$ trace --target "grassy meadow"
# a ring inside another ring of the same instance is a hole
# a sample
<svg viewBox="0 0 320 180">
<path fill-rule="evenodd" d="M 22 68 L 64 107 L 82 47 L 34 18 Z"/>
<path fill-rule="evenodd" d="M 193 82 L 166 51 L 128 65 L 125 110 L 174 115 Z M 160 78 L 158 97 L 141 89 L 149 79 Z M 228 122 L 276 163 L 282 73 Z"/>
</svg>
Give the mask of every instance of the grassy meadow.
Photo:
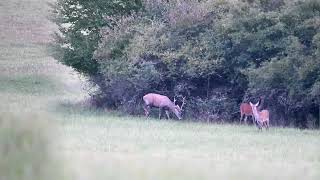
<svg viewBox="0 0 320 180">
<path fill-rule="evenodd" d="M 0 84 L 0 157 L 0 180 L 5 179 L 132 179 L 140 180 L 173 179 L 189 180 L 216 179 L 320 179 L 320 130 L 301 130 L 290 128 L 277 128 L 273 127 L 268 131 L 259 132 L 256 127 L 241 125 L 221 125 L 169 120 L 147 119 L 143 117 L 124 116 L 116 112 L 102 111 L 91 109 L 84 103 L 87 96 L 84 90 L 85 82 L 72 70 L 58 63 L 47 54 L 47 45 L 51 39 L 50 34 L 57 28 L 47 20 L 49 7 L 47 3 L 55 0 L 13 0 L 0 3 Z"/>
</svg>

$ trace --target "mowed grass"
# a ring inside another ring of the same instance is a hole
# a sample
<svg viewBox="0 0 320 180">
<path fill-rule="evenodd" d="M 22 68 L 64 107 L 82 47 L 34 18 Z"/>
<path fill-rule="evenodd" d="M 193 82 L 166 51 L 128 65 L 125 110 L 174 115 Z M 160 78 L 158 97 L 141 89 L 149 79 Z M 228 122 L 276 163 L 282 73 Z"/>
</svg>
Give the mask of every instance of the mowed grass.
<svg viewBox="0 0 320 180">
<path fill-rule="evenodd" d="M 19 134 L 25 125 L 34 134 L 45 137 L 46 133 L 38 133 L 39 129 L 37 123 L 26 123 L 33 122 L 33 116 L 37 117 L 37 122 L 45 119 L 51 133 L 49 142 L 50 152 L 53 157 L 59 157 L 58 166 L 45 166 L 47 172 L 49 168 L 60 168 L 65 169 L 62 176 L 57 170 L 56 179 L 119 179 L 156 180 L 179 179 L 183 180 L 206 179 L 320 179 L 320 130 L 302 130 L 290 128 L 279 128 L 273 127 L 268 131 L 259 132 L 254 126 L 209 124 L 186 121 L 148 119 L 141 117 L 125 116 L 118 112 L 102 111 L 91 109 L 84 101 L 88 95 L 81 89 L 83 83 L 71 69 L 59 64 L 47 55 L 46 50 L 47 43 L 50 42 L 50 34 L 56 27 L 46 19 L 48 8 L 46 2 L 54 2 L 54 0 L 12 0 L 5 3 L 0 1 L 0 35 L 2 39 L 0 43 L 0 116 L 5 119 L 13 116 L 1 114 L 2 111 L 20 117 L 14 122 L 25 121 L 15 129 L 14 123 L 9 126 Z M 12 154 L 13 160 L 21 164 L 34 160 L 36 164 L 42 163 L 36 156 L 41 153 L 41 144 L 37 144 L 29 150 L 28 146 L 20 151 L 17 148 L 18 155 Z M 16 179 L 36 179 L 29 172 L 24 177 L 11 175 L 16 171 L 11 171 L 8 177 L 19 177 Z M 23 157 L 26 151 L 29 158 L 20 162 L 13 157 Z M 23 167 L 13 163 L 9 163 L 6 168 Z M 37 176 L 37 168 L 32 173 Z M 39 149 L 39 153 L 34 153 L 35 149 Z M 10 162 L 9 158 L 1 162 Z M 6 144 L 12 140 L 5 139 Z M 36 130 L 29 128 L 35 126 Z M 55 179 L 50 173 L 50 178 Z M 25 114 L 34 114 L 30 116 Z"/>
<path fill-rule="evenodd" d="M 318 179 L 320 175 L 320 148 L 319 131 L 273 128 L 268 131 L 260 132 L 254 127 L 250 126 L 228 125 L 223 125 L 149 119 L 139 117 L 119 116 L 101 112 L 79 111 L 79 113 L 69 113 L 62 118 L 60 123 L 64 125 L 59 129 L 60 138 L 65 140 L 61 141 L 57 148 L 62 149 L 70 165 L 76 173 L 75 177 L 80 178 L 84 176 L 89 179 L 103 179 L 107 178 L 116 179 L 236 179 Z"/>
</svg>

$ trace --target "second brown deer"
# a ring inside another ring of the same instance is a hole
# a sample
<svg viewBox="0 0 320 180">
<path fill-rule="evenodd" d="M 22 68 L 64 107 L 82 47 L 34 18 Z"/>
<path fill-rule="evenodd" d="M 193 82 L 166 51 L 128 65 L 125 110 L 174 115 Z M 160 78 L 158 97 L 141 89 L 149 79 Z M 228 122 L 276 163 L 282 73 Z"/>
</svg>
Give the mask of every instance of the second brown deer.
<svg viewBox="0 0 320 180">
<path fill-rule="evenodd" d="M 252 120 L 253 120 L 253 124 L 255 124 L 255 121 L 253 115 L 252 109 L 250 105 L 251 104 L 245 103 L 241 103 L 240 108 L 240 125 L 244 115 L 244 121 L 246 125 L 247 123 L 247 117 L 250 116 L 251 116 Z"/>
<path fill-rule="evenodd" d="M 159 108 L 159 118 L 160 120 L 161 116 L 162 109 L 164 109 L 168 119 L 170 118 L 169 111 L 173 112 L 179 120 L 182 119 L 181 115 L 183 107 L 185 103 L 185 97 L 183 97 L 183 99 L 181 107 L 180 106 L 175 104 L 176 100 L 175 97 L 173 102 L 166 96 L 154 93 L 150 93 L 143 96 L 144 106 L 145 115 L 148 117 L 150 112 L 150 108 L 152 107 L 156 107 Z"/>
</svg>

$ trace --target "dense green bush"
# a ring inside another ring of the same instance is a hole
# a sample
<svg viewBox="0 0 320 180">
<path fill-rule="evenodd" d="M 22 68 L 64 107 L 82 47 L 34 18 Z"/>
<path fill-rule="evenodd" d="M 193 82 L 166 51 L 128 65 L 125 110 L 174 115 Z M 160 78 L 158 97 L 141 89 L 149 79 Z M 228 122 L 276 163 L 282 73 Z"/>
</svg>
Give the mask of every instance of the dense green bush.
<svg viewBox="0 0 320 180">
<path fill-rule="evenodd" d="M 306 127 L 309 120 L 318 123 L 314 117 L 318 116 L 320 69 L 319 59 L 320 33 L 320 2 L 313 0 L 274 0 L 270 1 L 260 0 L 216 0 L 190 1 L 186 0 L 178 1 L 146 0 L 129 7 L 121 13 L 101 13 L 100 19 L 106 21 L 113 20 L 108 24 L 100 25 L 96 34 L 100 42 L 96 41 L 89 54 L 84 51 L 79 52 L 71 50 L 74 55 L 81 54 L 88 55 L 89 64 L 95 67 L 92 74 L 99 74 L 97 84 L 100 88 L 95 95 L 103 100 L 104 104 L 110 107 L 118 108 L 130 113 L 142 113 L 142 107 L 135 105 L 141 103 L 141 97 L 148 92 L 156 92 L 170 96 L 187 96 L 188 102 L 184 116 L 207 120 L 217 120 L 231 121 L 237 117 L 238 106 L 241 101 L 257 100 L 259 96 L 264 98 L 263 108 L 270 109 L 272 115 L 271 119 L 272 124 L 285 125 L 294 125 Z M 87 72 L 74 65 L 66 63 L 81 72 Z M 103 9 L 107 11 L 116 7 Z M 68 58 L 62 57 L 63 61 Z M 72 31 L 70 35 L 76 34 Z M 61 0 L 60 3 L 67 1 Z"/>
<path fill-rule="evenodd" d="M 178 95 L 188 96 L 189 102 L 189 108 L 185 113 L 198 118 L 200 112 L 209 115 L 205 119 L 219 112 L 226 114 L 232 111 L 234 112 L 234 108 L 223 111 L 224 105 L 234 101 L 233 107 L 238 106 L 233 99 L 241 100 L 241 96 L 237 97 L 238 93 L 237 89 L 232 87 L 238 82 L 232 82 L 230 71 L 226 71 L 224 66 L 228 64 L 224 57 L 220 57 L 219 53 L 211 48 L 214 43 L 205 40 L 212 36 L 212 31 L 216 31 L 216 24 L 211 24 L 215 18 L 218 22 L 222 15 L 216 17 L 208 15 L 209 11 L 206 5 L 216 6 L 217 9 L 226 10 L 221 4 L 204 4 L 185 1 L 178 3 L 150 3 L 145 6 L 145 11 L 141 12 L 129 17 L 123 17 L 119 20 L 115 28 L 105 27 L 102 32 L 103 39 L 99 47 L 95 53 L 95 57 L 98 61 L 101 72 L 104 76 L 105 82 L 111 91 L 107 91 L 108 101 L 113 103 L 114 107 L 125 106 L 130 106 L 130 101 L 134 104 L 141 102 L 141 97 L 148 92 L 157 92 L 171 96 Z M 207 108 L 206 113 L 201 107 L 196 105 L 192 99 L 200 99 L 211 104 L 223 104 L 218 108 Z M 159 14 L 154 15 L 152 12 L 156 9 L 161 9 Z M 141 112 L 141 106 L 139 111 L 132 108 L 126 108 L 134 111 L 132 112 Z M 231 120 L 232 116 L 223 116 Z M 219 96 L 225 96 L 225 98 L 216 98 Z M 199 112 L 195 113 L 189 110 L 194 110 Z M 193 103 L 195 108 L 190 108 Z M 221 46 L 215 48 L 221 50 Z"/>
<path fill-rule="evenodd" d="M 277 122 L 285 125 L 289 125 L 293 124 L 297 126 L 304 127 L 308 127 L 308 121 L 313 121 L 311 124 L 319 123 L 319 118 L 317 121 L 320 94 L 317 89 L 320 81 L 320 57 L 318 53 L 318 49 L 317 38 L 320 32 L 320 2 L 311 0 L 298 3 L 296 5 L 287 7 L 277 14 L 277 22 L 274 26 L 280 27 L 277 34 L 276 41 L 281 42 L 277 47 L 279 51 L 271 57 L 269 52 L 268 57 L 259 67 L 252 67 L 247 70 L 247 74 L 249 79 L 251 88 L 250 92 L 254 92 L 253 95 L 258 94 L 262 94 L 266 97 L 267 103 L 266 108 L 271 109 Z M 271 40 L 272 46 L 276 45 L 275 40 Z M 271 32 L 275 32 L 273 27 Z"/>
</svg>

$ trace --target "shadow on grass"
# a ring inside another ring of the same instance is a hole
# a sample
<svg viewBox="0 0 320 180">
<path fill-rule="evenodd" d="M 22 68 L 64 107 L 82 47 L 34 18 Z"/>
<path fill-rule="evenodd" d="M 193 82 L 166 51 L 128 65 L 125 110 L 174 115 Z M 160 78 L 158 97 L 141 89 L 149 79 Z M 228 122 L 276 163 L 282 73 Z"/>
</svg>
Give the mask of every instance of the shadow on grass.
<svg viewBox="0 0 320 180">
<path fill-rule="evenodd" d="M 49 77 L 33 75 L 28 76 L 8 77 L 4 76 L 0 77 L 0 84 L 1 84 L 0 88 L 0 92 L 8 92 L 13 93 L 30 94 L 41 95 L 51 93 L 58 92 L 59 89 L 57 85 Z"/>
<path fill-rule="evenodd" d="M 122 113 L 118 111 L 112 110 L 108 110 L 100 108 L 97 108 L 91 105 L 88 101 L 89 100 L 82 100 L 77 102 L 71 101 L 65 100 L 67 101 L 62 101 L 55 106 L 53 111 L 58 114 L 65 116 L 80 115 L 80 116 L 93 117 L 100 117 L 109 116 L 118 117 L 122 117 L 127 116 Z"/>
</svg>

